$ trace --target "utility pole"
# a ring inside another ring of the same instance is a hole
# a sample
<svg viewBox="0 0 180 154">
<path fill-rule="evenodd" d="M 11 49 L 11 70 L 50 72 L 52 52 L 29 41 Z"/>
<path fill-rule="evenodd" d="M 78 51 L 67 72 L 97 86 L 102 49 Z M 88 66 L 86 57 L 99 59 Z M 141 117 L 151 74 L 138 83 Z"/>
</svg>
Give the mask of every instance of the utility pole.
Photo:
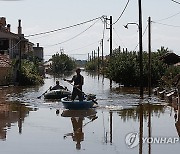
<svg viewBox="0 0 180 154">
<path fill-rule="evenodd" d="M 94 60 L 95 62 L 96 55 L 96 51 L 94 49 Z"/>
<path fill-rule="evenodd" d="M 143 62 L 142 64 L 143 59 L 143 55 L 142 40 L 142 9 L 141 0 L 138 0 L 139 8 L 139 59 L 140 73 L 140 98 L 143 99 Z"/>
<path fill-rule="evenodd" d="M 102 50 L 101 48 L 102 52 L 102 68 L 104 71 L 104 55 L 103 51 L 104 53 L 103 43 L 103 39 L 101 40 L 101 44 Z"/>
<path fill-rule="evenodd" d="M 22 61 L 21 63 L 22 59 L 22 37 L 20 35 L 20 44 L 19 57 L 19 72 L 21 72 L 21 65 Z"/>
<path fill-rule="evenodd" d="M 94 60 L 93 51 L 92 52 L 92 57 L 91 55 L 92 62 Z"/>
<path fill-rule="evenodd" d="M 119 55 L 121 51 L 121 49 L 120 45 L 118 49 Z"/>
<path fill-rule="evenodd" d="M 112 56 L 112 16 L 110 16 L 110 59 Z"/>
<path fill-rule="evenodd" d="M 110 21 L 110 22 L 109 26 L 110 24 L 109 28 L 108 28 L 106 24 L 106 29 L 108 29 L 110 30 L 110 40 L 109 38 L 110 44 L 110 61 L 112 57 L 112 49 L 113 51 L 112 47 L 112 43 L 113 45 L 112 40 L 112 24 L 113 26 L 112 20 L 112 16 L 111 15 L 109 19 L 107 18 L 105 19 Z M 110 79 L 110 90 L 112 87 L 112 79 Z"/>
<path fill-rule="evenodd" d="M 148 94 L 150 98 L 151 96 L 151 17 L 149 17 L 148 20 L 148 28 L 149 26 L 148 33 L 148 48 L 149 58 L 148 61 L 149 59 L 148 66 Z"/>
<path fill-rule="evenodd" d="M 19 85 L 21 81 L 21 72 L 22 58 L 22 37 L 20 34 L 19 39 L 20 37 L 19 50 L 19 62 L 17 70 L 17 77 L 16 75 L 17 78 L 16 79 Z"/>
<path fill-rule="evenodd" d="M 90 56 L 88 52 L 88 63 L 90 60 Z"/>
<path fill-rule="evenodd" d="M 100 50 L 98 46 L 98 75 L 99 73 L 99 67 L 100 69 L 99 64 L 99 50 Z"/>
<path fill-rule="evenodd" d="M 109 26 L 108 28 L 106 24 L 106 29 L 109 29 L 110 31 L 110 40 L 109 38 L 110 44 L 110 59 L 112 56 L 112 43 L 113 45 L 112 40 L 112 25 L 113 25 L 112 21 L 112 17 L 111 15 L 109 19 L 107 18 L 104 19 L 111 21 L 110 22 Z"/>
</svg>

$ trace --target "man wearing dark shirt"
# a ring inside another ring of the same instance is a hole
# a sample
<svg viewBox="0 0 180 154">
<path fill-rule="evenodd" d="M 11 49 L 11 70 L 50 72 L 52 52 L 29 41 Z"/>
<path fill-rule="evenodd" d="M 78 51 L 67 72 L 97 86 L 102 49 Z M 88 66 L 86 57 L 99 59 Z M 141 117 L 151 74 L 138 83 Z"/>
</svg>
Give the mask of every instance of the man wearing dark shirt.
<svg viewBox="0 0 180 154">
<path fill-rule="evenodd" d="M 80 101 L 84 100 L 83 99 L 82 90 L 82 86 L 84 83 L 84 78 L 80 73 L 81 71 L 79 67 L 77 70 L 76 68 L 76 76 L 75 74 L 71 80 L 64 79 L 64 80 L 72 83 L 73 81 L 74 83 L 74 85 L 72 95 L 72 99 L 73 101 L 76 97 L 77 95 Z"/>
<path fill-rule="evenodd" d="M 62 89 L 66 89 L 62 86 L 60 86 L 59 81 L 56 81 L 56 85 L 52 88 L 51 86 L 50 89 L 51 90 L 55 90 Z"/>
</svg>

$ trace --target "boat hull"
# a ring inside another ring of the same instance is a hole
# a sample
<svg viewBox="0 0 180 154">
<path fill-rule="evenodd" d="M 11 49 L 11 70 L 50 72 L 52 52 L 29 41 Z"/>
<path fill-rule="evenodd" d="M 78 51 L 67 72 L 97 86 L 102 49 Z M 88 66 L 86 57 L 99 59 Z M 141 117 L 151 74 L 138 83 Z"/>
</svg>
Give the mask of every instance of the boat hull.
<svg viewBox="0 0 180 154">
<path fill-rule="evenodd" d="M 68 96 L 71 95 L 71 92 L 66 90 L 60 89 L 59 90 L 55 90 L 51 91 L 44 95 L 44 98 L 47 99 L 60 99 Z"/>
<path fill-rule="evenodd" d="M 62 98 L 61 100 L 62 104 L 63 102 L 64 108 L 72 110 L 77 110 L 88 109 L 93 107 L 94 103 L 92 100 L 85 100 L 81 101 L 77 100 L 71 101 L 73 100 L 67 100 L 67 98 Z"/>
</svg>

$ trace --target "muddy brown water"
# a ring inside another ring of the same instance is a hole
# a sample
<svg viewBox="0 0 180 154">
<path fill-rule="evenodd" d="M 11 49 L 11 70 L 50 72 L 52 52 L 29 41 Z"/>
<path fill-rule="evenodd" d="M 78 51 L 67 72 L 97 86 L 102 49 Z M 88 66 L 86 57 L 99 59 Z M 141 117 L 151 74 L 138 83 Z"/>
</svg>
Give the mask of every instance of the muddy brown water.
<svg viewBox="0 0 180 154">
<path fill-rule="evenodd" d="M 180 113 L 178 104 L 174 105 L 173 107 L 153 96 L 151 100 L 147 99 L 145 94 L 145 100 L 139 100 L 138 89 L 121 87 L 114 82 L 111 89 L 109 80 L 93 73 L 83 72 L 82 73 L 85 79 L 85 84 L 82 89 L 86 93 L 92 93 L 97 95 L 98 102 L 99 106 L 90 110 L 74 111 L 69 111 L 64 109 L 62 104 L 59 100 L 51 101 L 46 101 L 43 97 L 40 99 L 36 98 L 39 96 L 58 80 L 70 90 L 72 90 L 72 86 L 62 80 L 65 77 L 70 79 L 73 75 L 55 77 L 48 75 L 43 86 L 29 87 L 0 87 L 0 154 L 68 154 L 72 153 L 93 154 L 91 153 L 98 154 L 154 154 L 158 153 L 169 154 L 177 154 L 180 149 L 179 143 L 180 127 Z"/>
</svg>

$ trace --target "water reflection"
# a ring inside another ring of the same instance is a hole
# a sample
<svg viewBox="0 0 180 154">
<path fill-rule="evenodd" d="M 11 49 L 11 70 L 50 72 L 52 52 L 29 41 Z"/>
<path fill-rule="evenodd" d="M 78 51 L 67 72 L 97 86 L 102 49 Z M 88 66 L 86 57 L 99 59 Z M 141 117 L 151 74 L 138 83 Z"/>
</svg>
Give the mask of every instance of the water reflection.
<svg viewBox="0 0 180 154">
<path fill-rule="evenodd" d="M 165 112 L 166 107 L 162 105 L 154 104 L 146 103 L 148 104 L 139 103 L 139 105 L 131 108 L 126 108 L 121 110 L 117 112 L 121 118 L 124 122 L 129 122 L 132 118 L 134 122 L 135 121 L 139 120 L 139 133 L 138 131 L 139 137 L 139 154 L 142 154 L 143 152 L 143 142 L 144 132 L 146 129 L 144 127 L 144 123 L 147 122 L 148 124 L 147 123 L 148 138 L 151 139 L 152 135 L 152 119 L 153 115 L 160 117 L 161 114 Z M 152 148 L 151 142 L 149 139 L 148 146 L 148 154 L 151 154 Z"/>
<path fill-rule="evenodd" d="M 174 116 L 175 122 L 175 126 L 177 130 L 178 135 L 180 138 L 180 102 L 172 102 L 172 104 L 171 105 L 174 110 L 174 114 L 175 112 Z"/>
<path fill-rule="evenodd" d="M 127 108 L 125 108 L 119 111 L 118 112 L 119 115 L 124 122 L 128 122 L 131 119 L 135 120 L 133 121 L 138 121 L 136 120 L 140 119 L 141 114 L 142 114 L 144 119 L 147 120 L 148 120 L 149 117 L 149 113 L 152 117 L 154 115 L 158 117 L 163 113 L 165 112 L 166 107 L 164 105 L 156 104 L 152 104 L 146 103 L 148 104 L 142 104 L 135 106 Z M 143 113 L 142 111 L 143 109 Z"/>
<path fill-rule="evenodd" d="M 178 114 L 177 119 L 177 120 L 175 124 L 179 137 L 180 137 L 180 102 L 178 107 L 178 111 L 177 116 Z"/>
<path fill-rule="evenodd" d="M 160 145 L 148 143 L 144 144 L 143 142 L 142 137 L 165 136 L 170 137 L 180 135 L 180 108 L 178 104 L 172 104 L 172 108 L 165 106 L 157 99 L 152 98 L 150 103 L 146 101 L 139 103 L 139 89 L 122 87 L 113 82 L 113 88 L 110 90 L 110 83 L 109 79 L 105 78 L 101 75 L 85 72 L 83 70 L 82 74 L 85 78 L 85 83 L 82 90 L 87 93 L 92 93 L 97 95 L 99 107 L 95 110 L 81 111 L 62 111 L 63 109 L 62 103 L 58 101 L 57 102 L 47 101 L 42 98 L 38 99 L 36 98 L 47 90 L 50 86 L 54 84 L 56 80 L 59 80 L 62 85 L 67 86 L 70 91 L 73 87 L 62 79 L 67 75 L 55 76 L 47 75 L 44 86 L 38 87 L 3 87 L 0 91 L 0 136 L 1 140 L 6 140 L 8 129 L 11 129 L 11 137 L 8 138 L 5 144 L 1 141 L 1 145 L 7 145 L 5 146 L 1 146 L 1 153 L 12 154 L 20 154 L 18 149 L 8 147 L 16 146 L 14 142 L 21 146 L 23 154 L 27 150 L 31 153 L 59 153 L 59 145 L 61 145 L 61 153 L 75 153 L 74 149 L 83 149 L 83 153 L 87 154 L 92 153 L 96 150 L 99 153 L 125 153 L 132 154 L 143 153 L 154 154 L 158 151 L 161 153 L 172 153 L 172 151 L 177 153 L 179 145 Z M 142 139 L 138 141 L 138 146 L 130 150 L 125 143 L 125 136 L 132 132 L 138 132 L 138 136 Z M 29 114 L 32 109 L 22 104 L 29 104 L 29 105 L 38 107 L 40 109 L 34 114 Z M 18 132 L 22 135 L 19 138 L 14 131 Z M 62 114 L 62 116 L 58 116 L 54 115 L 55 109 L 57 115 Z M 73 74 L 69 75 L 67 78 L 71 78 Z M 6 102 L 8 98 L 11 103 Z M 15 103 L 16 100 L 20 103 Z M 71 129 L 68 132 L 67 128 Z M 59 135 L 64 137 L 59 138 Z M 3 152 L 8 149 L 9 151 Z"/>
<path fill-rule="evenodd" d="M 64 138 L 65 140 L 68 136 L 72 137 L 73 141 L 76 142 L 76 149 L 79 150 L 81 149 L 81 142 L 84 141 L 84 135 L 83 128 L 88 124 L 92 122 L 98 118 L 96 115 L 96 111 L 94 109 L 90 109 L 88 110 L 68 110 L 62 111 L 64 112 L 60 115 L 63 117 L 70 117 L 71 119 L 72 126 L 73 132 L 71 133 L 64 134 Z M 83 123 L 84 119 L 85 120 L 86 117 L 89 121 L 84 124 Z"/>
<path fill-rule="evenodd" d="M 22 126 L 25 119 L 29 114 L 29 113 L 32 109 L 22 104 L 16 103 L 0 103 L 0 139 L 4 141 L 5 139 L 6 141 L 7 131 L 7 130 L 11 129 L 11 128 L 14 123 L 18 123 L 18 128 L 19 134 L 22 134 Z"/>
</svg>

